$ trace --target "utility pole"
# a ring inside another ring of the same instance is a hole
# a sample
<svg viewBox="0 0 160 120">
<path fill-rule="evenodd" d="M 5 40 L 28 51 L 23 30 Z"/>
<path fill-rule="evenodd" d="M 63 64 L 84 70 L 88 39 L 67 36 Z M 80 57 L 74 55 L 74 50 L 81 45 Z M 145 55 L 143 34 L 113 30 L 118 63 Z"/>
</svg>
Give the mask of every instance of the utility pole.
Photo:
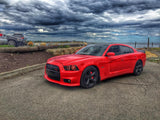
<svg viewBox="0 0 160 120">
<path fill-rule="evenodd" d="M 135 42 L 135 49 L 136 47 L 136 40 Z"/>
<path fill-rule="evenodd" d="M 149 40 L 150 42 L 149 38 L 148 36 L 148 39 L 147 48 L 149 51 Z"/>
</svg>

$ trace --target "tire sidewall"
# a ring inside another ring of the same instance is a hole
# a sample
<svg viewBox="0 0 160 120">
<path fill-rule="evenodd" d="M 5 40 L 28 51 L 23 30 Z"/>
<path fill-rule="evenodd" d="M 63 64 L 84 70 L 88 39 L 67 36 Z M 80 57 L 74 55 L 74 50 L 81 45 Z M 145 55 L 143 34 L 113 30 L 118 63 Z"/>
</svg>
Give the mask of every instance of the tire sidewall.
<svg viewBox="0 0 160 120">
<path fill-rule="evenodd" d="M 98 81 L 98 74 L 99 76 L 97 69 L 93 66 L 88 66 L 87 69 L 86 67 L 82 73 L 80 82 L 80 86 L 84 88 L 91 88 L 95 86 Z M 96 74 L 96 80 L 95 84 L 94 84 L 91 86 L 86 86 L 84 78 L 87 71 L 89 71 L 90 70 L 94 70 Z"/>
<path fill-rule="evenodd" d="M 13 42 L 15 47 L 17 47 L 17 43 L 13 40 L 9 40 L 8 42 L 8 45 L 11 45 L 9 43 L 12 42 Z"/>
<path fill-rule="evenodd" d="M 141 60 L 138 60 L 135 65 L 134 71 L 134 75 L 138 76 L 142 73 L 143 69 L 143 64 Z M 142 67 L 142 69 L 140 73 L 137 73 L 136 71 L 136 67 L 139 62 L 141 63 Z"/>
</svg>

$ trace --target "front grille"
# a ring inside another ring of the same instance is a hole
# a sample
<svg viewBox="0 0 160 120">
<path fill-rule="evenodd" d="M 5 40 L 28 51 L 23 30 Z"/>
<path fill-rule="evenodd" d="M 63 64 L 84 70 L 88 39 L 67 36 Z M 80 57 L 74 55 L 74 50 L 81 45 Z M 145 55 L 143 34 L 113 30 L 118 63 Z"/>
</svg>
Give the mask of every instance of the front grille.
<svg viewBox="0 0 160 120">
<path fill-rule="evenodd" d="M 60 71 L 58 66 L 49 64 L 46 64 L 46 72 L 49 78 L 54 80 L 58 80 L 59 82 L 60 78 Z"/>
</svg>

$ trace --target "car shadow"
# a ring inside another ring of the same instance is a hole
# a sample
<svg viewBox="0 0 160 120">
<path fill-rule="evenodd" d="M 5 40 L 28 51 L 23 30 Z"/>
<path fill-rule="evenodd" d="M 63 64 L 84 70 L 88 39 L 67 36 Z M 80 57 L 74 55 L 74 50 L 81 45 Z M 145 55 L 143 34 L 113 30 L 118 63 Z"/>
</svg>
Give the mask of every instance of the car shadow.
<svg viewBox="0 0 160 120">
<path fill-rule="evenodd" d="M 132 74 L 126 74 L 124 75 L 117 76 L 109 78 L 108 78 L 104 80 L 99 82 L 98 85 L 106 83 L 115 83 L 120 79 L 131 77 L 135 76 Z"/>
</svg>

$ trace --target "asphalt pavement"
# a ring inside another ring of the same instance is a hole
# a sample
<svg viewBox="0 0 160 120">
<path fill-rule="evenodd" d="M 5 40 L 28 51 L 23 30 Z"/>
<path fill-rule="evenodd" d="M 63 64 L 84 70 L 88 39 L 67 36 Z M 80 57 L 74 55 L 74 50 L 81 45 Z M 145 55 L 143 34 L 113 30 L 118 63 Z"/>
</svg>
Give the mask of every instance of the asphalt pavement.
<svg viewBox="0 0 160 120">
<path fill-rule="evenodd" d="M 160 65 L 155 63 L 147 62 L 143 72 L 140 76 L 126 75 L 105 80 L 97 85 L 93 88 L 89 89 L 84 89 L 80 87 L 67 87 L 48 82 L 43 77 L 44 69 L 39 70 L 22 75 L 21 76 L 3 80 L 0 81 L 0 120 L 159 120 L 160 118 Z"/>
</svg>

